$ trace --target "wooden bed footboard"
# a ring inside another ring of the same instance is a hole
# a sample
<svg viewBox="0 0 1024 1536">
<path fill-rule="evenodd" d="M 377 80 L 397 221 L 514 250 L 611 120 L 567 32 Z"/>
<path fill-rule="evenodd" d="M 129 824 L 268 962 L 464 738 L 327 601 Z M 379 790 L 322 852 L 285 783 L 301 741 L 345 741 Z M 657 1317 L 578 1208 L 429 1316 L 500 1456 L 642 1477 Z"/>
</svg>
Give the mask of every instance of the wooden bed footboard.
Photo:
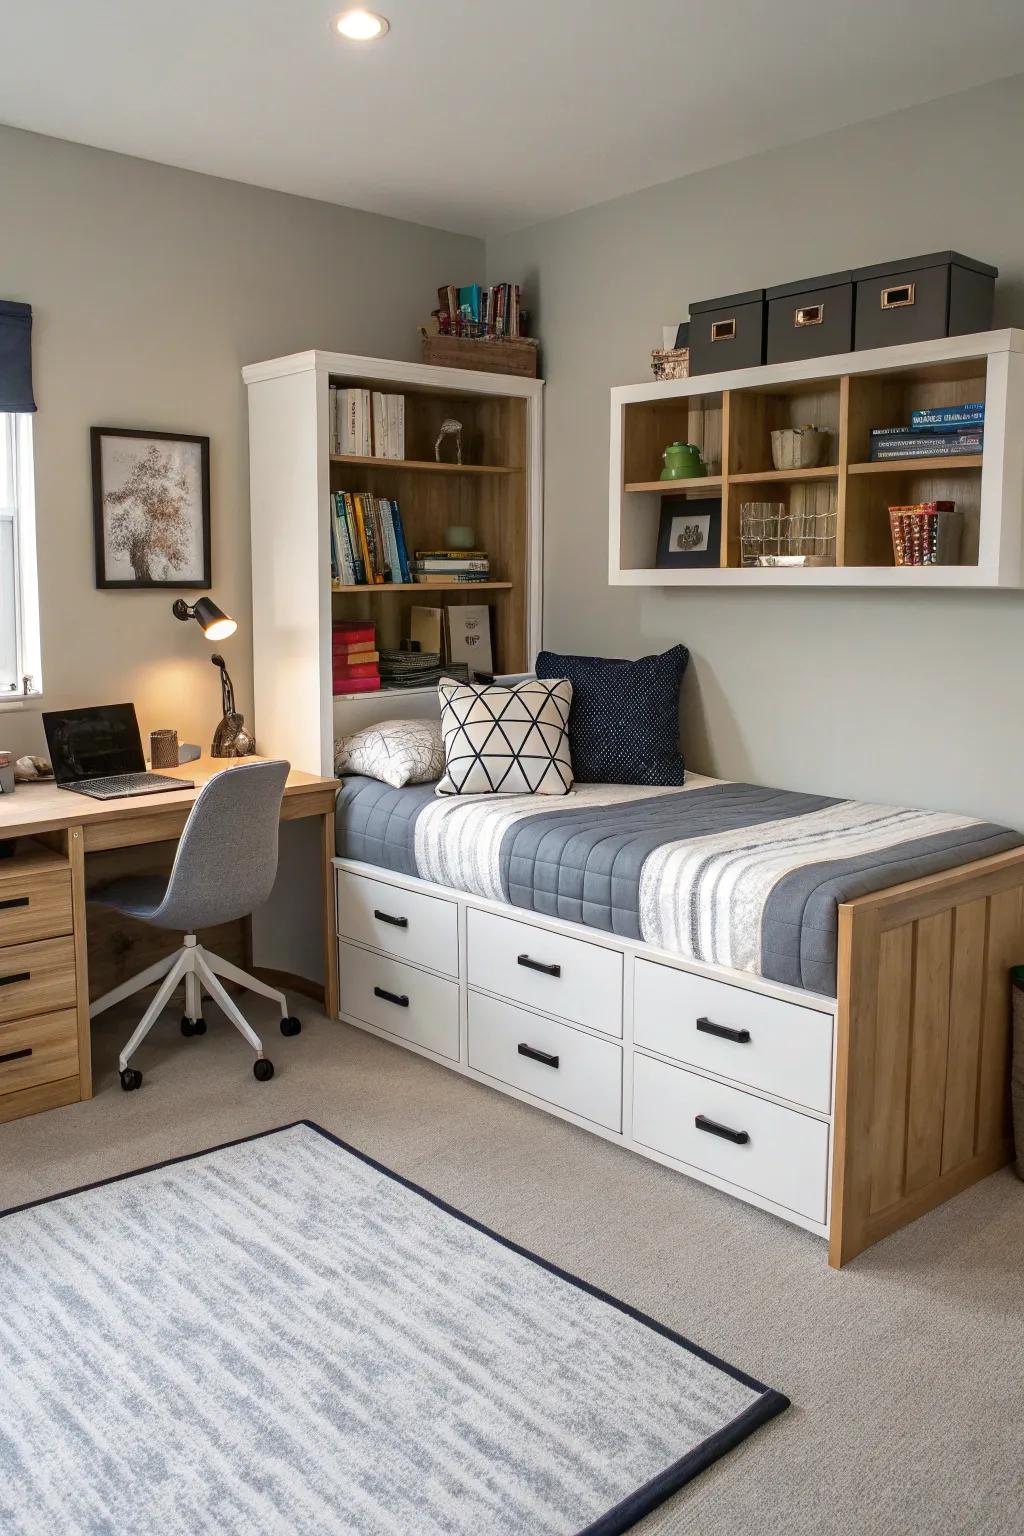
<svg viewBox="0 0 1024 1536">
<path fill-rule="evenodd" d="M 1009 1082 L 1010 1052 L 1010 967 L 1024 961 L 1024 850 L 1015 850 L 944 873 L 910 882 L 840 906 L 835 1121 L 829 1261 L 834 1268 L 992 1172 L 1010 1159 Z"/>
</svg>

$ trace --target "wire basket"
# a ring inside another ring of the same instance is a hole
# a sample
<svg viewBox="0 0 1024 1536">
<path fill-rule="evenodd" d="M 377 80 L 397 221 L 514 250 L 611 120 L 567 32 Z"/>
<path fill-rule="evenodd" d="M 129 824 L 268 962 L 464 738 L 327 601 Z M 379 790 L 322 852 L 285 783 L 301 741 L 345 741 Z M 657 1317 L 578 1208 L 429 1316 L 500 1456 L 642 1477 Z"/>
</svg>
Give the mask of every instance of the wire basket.
<svg viewBox="0 0 1024 1536">
<path fill-rule="evenodd" d="M 740 507 L 741 560 L 744 565 L 805 564 L 831 565 L 835 563 L 836 547 L 836 510 L 834 501 L 820 506 L 812 505 L 791 511 L 785 503 L 745 502 Z"/>
</svg>

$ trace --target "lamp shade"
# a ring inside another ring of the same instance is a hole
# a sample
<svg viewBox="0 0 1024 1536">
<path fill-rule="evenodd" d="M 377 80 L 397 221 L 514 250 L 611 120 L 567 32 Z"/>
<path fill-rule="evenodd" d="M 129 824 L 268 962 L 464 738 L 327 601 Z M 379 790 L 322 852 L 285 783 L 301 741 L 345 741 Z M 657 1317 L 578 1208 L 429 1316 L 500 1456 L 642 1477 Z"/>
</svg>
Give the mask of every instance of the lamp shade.
<svg viewBox="0 0 1024 1536">
<path fill-rule="evenodd" d="M 203 596 L 198 599 L 194 606 L 193 616 L 200 625 L 207 639 L 211 641 L 218 641 L 228 637 L 236 631 L 237 623 L 222 611 L 209 597 Z"/>
</svg>

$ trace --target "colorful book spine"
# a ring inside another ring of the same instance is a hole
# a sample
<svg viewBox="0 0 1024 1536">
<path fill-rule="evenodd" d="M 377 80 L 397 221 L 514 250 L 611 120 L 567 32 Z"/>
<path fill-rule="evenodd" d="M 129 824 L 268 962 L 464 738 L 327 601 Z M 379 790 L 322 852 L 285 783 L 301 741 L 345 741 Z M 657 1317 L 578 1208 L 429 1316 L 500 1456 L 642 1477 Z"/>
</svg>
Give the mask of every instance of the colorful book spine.
<svg viewBox="0 0 1024 1536">
<path fill-rule="evenodd" d="M 364 563 L 367 584 L 376 584 L 382 579 L 378 574 L 376 559 L 376 543 L 369 509 L 366 504 L 367 498 L 360 494 L 354 494 L 352 500 L 360 547 Z"/>
<path fill-rule="evenodd" d="M 351 680 L 379 676 L 379 669 L 377 663 L 363 663 L 352 665 L 347 665 L 335 663 L 333 670 L 333 677 L 335 682 L 342 680 Z"/>
<path fill-rule="evenodd" d="M 411 582 L 411 573 L 400 508 L 397 500 L 391 500 L 389 504 L 393 527 L 399 565 L 401 581 L 407 584 Z"/>
<path fill-rule="evenodd" d="M 945 428 L 962 425 L 979 425 L 984 422 L 985 408 L 983 401 L 960 406 L 920 409 L 911 412 L 911 429 L 934 428 Z"/>
<path fill-rule="evenodd" d="M 349 620 L 335 620 L 332 624 L 332 640 L 342 639 L 346 644 L 355 644 L 360 642 L 375 641 L 376 635 L 376 628 L 374 623 L 369 621 Z"/>
<path fill-rule="evenodd" d="M 367 584 L 368 579 L 363 548 L 360 541 L 353 503 L 353 499 L 350 493 L 341 493 L 344 525 L 352 554 L 356 585 Z"/>
<path fill-rule="evenodd" d="M 427 585 L 447 585 L 452 583 L 465 584 L 479 584 L 487 579 L 486 574 L 462 572 L 454 572 L 450 574 L 430 574 L 414 571 L 413 576 L 415 583 Z"/>
</svg>

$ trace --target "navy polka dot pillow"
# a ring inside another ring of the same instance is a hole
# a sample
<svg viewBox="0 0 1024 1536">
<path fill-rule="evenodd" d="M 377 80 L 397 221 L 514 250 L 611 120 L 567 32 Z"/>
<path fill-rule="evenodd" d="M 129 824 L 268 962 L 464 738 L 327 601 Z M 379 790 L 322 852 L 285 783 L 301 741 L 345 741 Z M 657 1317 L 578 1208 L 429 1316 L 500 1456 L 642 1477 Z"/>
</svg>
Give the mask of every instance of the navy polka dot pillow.
<svg viewBox="0 0 1024 1536">
<path fill-rule="evenodd" d="M 678 695 L 690 652 L 681 644 L 664 653 L 630 661 L 539 652 L 535 671 L 539 679 L 568 678 L 574 687 L 569 722 L 569 741 L 575 778 L 581 782 L 656 785 L 681 785 L 684 781 L 684 765 L 679 744 Z"/>
</svg>

